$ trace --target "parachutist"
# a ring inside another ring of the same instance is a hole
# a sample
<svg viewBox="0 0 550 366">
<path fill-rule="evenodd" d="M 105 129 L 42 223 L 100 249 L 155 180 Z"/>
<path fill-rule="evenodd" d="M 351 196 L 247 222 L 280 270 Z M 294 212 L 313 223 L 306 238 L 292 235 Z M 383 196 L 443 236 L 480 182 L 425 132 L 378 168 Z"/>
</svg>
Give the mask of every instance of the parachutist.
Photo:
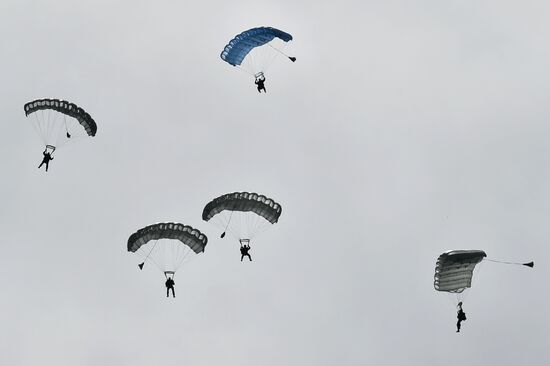
<svg viewBox="0 0 550 366">
<path fill-rule="evenodd" d="M 39 170 L 45 163 L 46 167 L 45 170 L 48 171 L 49 161 L 54 160 L 54 159 L 51 155 L 46 149 L 43 153 L 44 156 L 42 161 L 40 165 L 38 166 Z"/>
<path fill-rule="evenodd" d="M 174 289 L 175 281 L 170 277 L 169 276 L 165 283 L 165 285 L 167 289 L 167 297 L 169 297 L 169 293 L 171 289 L 172 290 L 172 294 L 175 299 L 175 291 Z"/>
<path fill-rule="evenodd" d="M 466 320 L 466 315 L 462 308 L 462 302 L 459 302 L 457 306 L 458 308 L 457 313 L 457 317 L 458 321 L 457 322 L 457 331 L 455 332 L 460 332 L 461 324 L 461 322 Z"/>
<path fill-rule="evenodd" d="M 279 53 L 294 62 L 296 58 L 288 55 L 279 49 L 278 44 L 292 41 L 293 35 L 272 27 L 256 27 L 243 32 L 233 38 L 224 48 L 220 55 L 221 59 L 229 64 L 244 69 L 244 71 L 256 77 L 255 83 L 259 92 L 266 91 L 264 84 L 265 78 L 259 78 L 264 75 L 261 70 L 265 70 L 275 59 Z M 257 48 L 261 51 L 256 50 Z"/>
<path fill-rule="evenodd" d="M 145 263 L 156 265 L 164 274 L 166 280 L 165 284 L 167 297 L 169 297 L 170 291 L 175 299 L 174 278 L 176 271 L 182 264 L 189 254 L 193 253 L 198 254 L 203 253 L 208 240 L 206 236 L 198 230 L 184 224 L 171 222 L 165 222 L 149 225 L 138 230 L 129 237 L 127 247 L 129 252 L 136 253 L 145 260 L 137 266 L 142 270 Z"/>
<path fill-rule="evenodd" d="M 260 94 L 262 90 L 266 93 L 266 91 L 264 83 L 266 79 L 265 80 L 265 75 L 264 77 L 263 74 L 260 77 L 256 78 L 255 83 L 257 85 L 257 89 Z"/>
<path fill-rule="evenodd" d="M 483 261 L 487 261 L 512 265 L 520 265 L 529 267 L 533 267 L 534 263 L 530 262 L 526 263 L 516 262 L 497 261 L 492 259 L 487 259 L 487 254 L 481 250 L 452 250 L 443 253 L 437 259 L 434 278 L 434 286 L 435 290 L 450 293 L 456 295 L 462 294 L 472 286 L 472 279 L 474 270 L 479 263 Z M 460 332 L 462 322 L 466 320 L 466 315 L 462 307 L 462 300 L 457 305 L 457 332 Z"/>
<path fill-rule="evenodd" d="M 251 262 L 252 260 L 250 254 L 248 253 L 250 249 L 250 246 L 247 244 L 243 245 L 242 244 L 240 248 L 241 256 L 241 260 L 242 262 L 245 256 L 247 256 Z"/>
</svg>

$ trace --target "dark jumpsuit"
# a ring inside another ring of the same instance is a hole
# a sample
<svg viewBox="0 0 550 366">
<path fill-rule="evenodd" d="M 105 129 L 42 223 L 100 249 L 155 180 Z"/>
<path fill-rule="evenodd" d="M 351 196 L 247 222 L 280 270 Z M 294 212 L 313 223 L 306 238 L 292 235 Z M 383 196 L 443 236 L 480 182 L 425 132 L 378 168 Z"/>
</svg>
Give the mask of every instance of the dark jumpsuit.
<svg viewBox="0 0 550 366">
<path fill-rule="evenodd" d="M 175 283 L 173 279 L 172 278 L 168 278 L 165 283 L 165 285 L 167 289 L 167 297 L 169 297 L 169 293 L 171 289 L 172 290 L 172 294 L 175 299 L 175 292 L 174 287 Z"/>
<path fill-rule="evenodd" d="M 243 260 L 246 255 L 248 257 L 251 262 L 252 260 L 250 254 L 247 252 L 250 250 L 250 246 L 246 245 L 242 246 L 241 246 L 240 250 L 241 254 L 241 261 Z"/>
<path fill-rule="evenodd" d="M 264 86 L 265 78 L 255 79 L 255 84 L 257 85 L 257 89 L 260 94 L 262 90 L 265 92 L 266 92 L 265 85 Z"/>
<path fill-rule="evenodd" d="M 51 157 L 51 154 L 47 152 L 43 152 L 44 157 L 41 163 L 38 167 L 39 168 L 41 168 L 45 163 L 46 167 L 45 170 L 48 171 L 49 161 L 54 159 L 55 158 Z"/>
</svg>

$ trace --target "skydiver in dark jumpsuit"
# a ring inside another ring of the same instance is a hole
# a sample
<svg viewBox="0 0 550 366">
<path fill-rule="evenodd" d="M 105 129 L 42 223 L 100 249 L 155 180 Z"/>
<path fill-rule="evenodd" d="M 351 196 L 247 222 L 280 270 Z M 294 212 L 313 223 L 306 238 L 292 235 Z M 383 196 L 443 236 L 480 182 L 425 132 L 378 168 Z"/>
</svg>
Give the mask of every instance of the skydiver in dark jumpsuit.
<svg viewBox="0 0 550 366">
<path fill-rule="evenodd" d="M 457 322 L 457 331 L 455 332 L 460 332 L 461 326 L 461 322 L 466 320 L 466 315 L 463 310 L 462 307 L 462 302 L 459 302 L 458 304 L 457 317 L 458 321 Z"/>
<path fill-rule="evenodd" d="M 241 260 L 242 262 L 245 256 L 247 256 L 251 262 L 252 260 L 250 254 L 248 253 L 250 249 L 250 246 L 246 244 L 240 247 L 241 256 Z"/>
<path fill-rule="evenodd" d="M 266 91 L 264 83 L 266 79 L 265 80 L 265 76 L 262 75 L 261 77 L 257 78 L 256 77 L 255 84 L 257 85 L 257 89 L 260 94 L 262 90 L 266 93 Z"/>
<path fill-rule="evenodd" d="M 40 169 L 45 163 L 46 167 L 45 170 L 48 171 L 49 161 L 54 160 L 54 159 L 51 155 L 47 150 L 44 150 L 43 155 L 44 155 L 43 159 L 41 163 L 38 167 Z"/>
<path fill-rule="evenodd" d="M 172 290 L 172 294 L 175 299 L 175 291 L 174 289 L 175 281 L 170 277 L 169 276 L 165 283 L 165 285 L 167 289 L 167 297 L 169 297 L 169 293 L 171 289 Z"/>
</svg>

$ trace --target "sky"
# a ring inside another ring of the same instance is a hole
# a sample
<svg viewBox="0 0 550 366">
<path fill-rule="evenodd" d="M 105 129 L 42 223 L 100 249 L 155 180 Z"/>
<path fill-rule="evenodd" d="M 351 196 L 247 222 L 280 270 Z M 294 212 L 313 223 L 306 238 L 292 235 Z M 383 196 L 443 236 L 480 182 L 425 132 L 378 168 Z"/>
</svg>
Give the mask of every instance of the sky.
<svg viewBox="0 0 550 366">
<path fill-rule="evenodd" d="M 1 142 L 0 217 L 2 260 L 0 267 L 0 363 L 7 365 L 296 365 L 545 365 L 550 364 L 549 265 L 550 167 L 549 122 L 550 3 L 543 1 L 426 0 L 410 1 L 206 1 L 49 1 L 3 0 L 0 4 L 0 128 Z M 139 228 L 162 221 L 181 222 L 199 229 L 210 237 L 206 250 L 180 269 L 176 276 L 177 299 L 165 298 L 164 277 L 153 265 L 138 271 L 139 258 L 125 250 L 128 237 Z M 279 222 L 256 239 L 251 251 L 254 261 L 241 263 L 237 243 L 219 239 L 220 229 L 201 219 L 202 208 L 213 198 L 232 191 L 255 191 L 274 198 L 284 208 Z M 47 173 L 37 169 L 44 147 L 22 110 L 25 102 L 44 97 L 67 99 L 86 109 L 98 124 L 97 136 L 58 149 Z M 277 27 L 295 36 L 286 50 L 298 59 L 294 64 L 279 58 L 266 73 L 267 94 L 258 94 L 252 79 L 218 57 L 225 44 L 239 32 L 262 25 Z M 434 262 L 442 252 L 452 249 L 483 249 L 493 260 L 535 261 L 535 269 L 483 262 L 463 307 L 468 317 L 460 334 L 455 333 L 456 311 L 448 296 L 433 289 Z"/>
</svg>

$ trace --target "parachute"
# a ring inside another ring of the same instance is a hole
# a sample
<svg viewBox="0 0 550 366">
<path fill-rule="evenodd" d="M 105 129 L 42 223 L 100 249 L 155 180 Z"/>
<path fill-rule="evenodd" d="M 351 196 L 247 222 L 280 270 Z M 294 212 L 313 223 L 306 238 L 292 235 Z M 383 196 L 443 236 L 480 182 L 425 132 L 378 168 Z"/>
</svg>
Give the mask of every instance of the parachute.
<svg viewBox="0 0 550 366">
<path fill-rule="evenodd" d="M 461 293 L 467 288 L 471 287 L 474 268 L 479 263 L 486 257 L 486 252 L 479 250 L 456 250 L 446 252 L 440 255 L 436 263 L 434 279 L 434 288 L 438 291 L 443 291 L 453 293 Z"/>
<path fill-rule="evenodd" d="M 472 286 L 473 275 L 477 265 L 483 261 L 527 266 L 533 268 L 534 262 L 523 263 L 499 261 L 487 258 L 486 252 L 479 250 L 452 250 L 441 254 L 437 259 L 434 278 L 434 288 L 438 291 L 450 293 L 455 295 L 457 301 L 462 301 L 464 297 L 463 293 Z"/>
<path fill-rule="evenodd" d="M 270 65 L 279 54 L 283 55 L 293 62 L 297 59 L 287 55 L 281 50 L 287 43 L 293 39 L 292 35 L 275 28 L 269 27 L 259 27 L 247 30 L 234 37 L 224 48 L 220 56 L 223 60 L 233 66 L 239 67 L 244 71 L 258 78 L 263 77 L 263 74 Z"/>
<path fill-rule="evenodd" d="M 197 254 L 204 252 L 205 247 L 207 243 L 207 237 L 198 230 L 186 225 L 179 223 L 157 223 L 140 229 L 129 237 L 127 245 L 128 251 L 135 253 L 143 258 L 143 262 L 138 266 L 141 270 L 145 263 L 150 260 L 154 264 L 167 275 L 173 275 L 181 266 L 192 253 Z"/>
<path fill-rule="evenodd" d="M 39 99 L 25 104 L 24 110 L 27 117 L 33 116 L 29 118 L 34 128 L 44 144 L 52 151 L 70 141 L 79 139 L 83 137 L 94 137 L 97 131 L 97 126 L 94 120 L 85 110 L 74 104 L 64 100 L 54 99 Z"/>
<path fill-rule="evenodd" d="M 207 204 L 203 211 L 202 218 L 205 222 L 212 220 L 216 225 L 224 229 L 222 239 L 227 231 L 242 244 L 248 244 L 253 237 L 270 227 L 273 224 L 277 223 L 282 211 L 281 206 L 272 199 L 260 194 L 245 192 L 234 192 L 217 197 Z"/>
</svg>

